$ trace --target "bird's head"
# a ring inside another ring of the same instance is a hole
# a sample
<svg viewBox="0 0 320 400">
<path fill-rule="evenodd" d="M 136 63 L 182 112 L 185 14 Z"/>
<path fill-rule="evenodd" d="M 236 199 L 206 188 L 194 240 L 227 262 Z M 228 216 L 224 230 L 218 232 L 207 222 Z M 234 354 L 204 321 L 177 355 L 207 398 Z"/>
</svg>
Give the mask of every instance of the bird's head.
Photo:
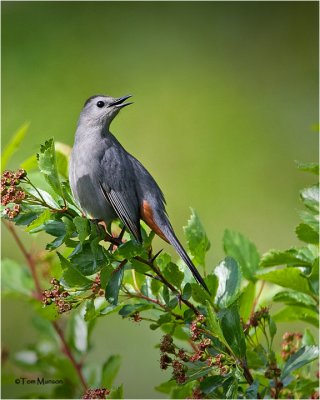
<svg viewBox="0 0 320 400">
<path fill-rule="evenodd" d="M 114 98 L 109 96 L 103 95 L 96 95 L 91 97 L 85 102 L 84 106 L 80 115 L 80 122 L 86 124 L 87 126 L 108 127 L 114 118 L 122 108 L 132 104 L 132 102 L 125 103 L 126 100 L 132 96 L 130 95 L 125 96 L 118 98 Z"/>
</svg>

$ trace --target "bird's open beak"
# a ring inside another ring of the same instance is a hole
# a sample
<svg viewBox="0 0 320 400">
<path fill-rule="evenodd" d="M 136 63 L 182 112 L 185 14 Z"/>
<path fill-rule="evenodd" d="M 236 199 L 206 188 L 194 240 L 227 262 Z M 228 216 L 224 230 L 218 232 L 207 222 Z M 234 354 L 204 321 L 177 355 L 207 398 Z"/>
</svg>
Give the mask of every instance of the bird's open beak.
<svg viewBox="0 0 320 400">
<path fill-rule="evenodd" d="M 115 106 L 117 108 L 122 108 L 131 104 L 133 104 L 132 102 L 124 103 L 124 101 L 133 96 L 131 95 L 126 95 L 128 96 L 124 96 L 117 99 L 113 102 L 109 104 L 109 108 L 111 106 Z"/>
</svg>

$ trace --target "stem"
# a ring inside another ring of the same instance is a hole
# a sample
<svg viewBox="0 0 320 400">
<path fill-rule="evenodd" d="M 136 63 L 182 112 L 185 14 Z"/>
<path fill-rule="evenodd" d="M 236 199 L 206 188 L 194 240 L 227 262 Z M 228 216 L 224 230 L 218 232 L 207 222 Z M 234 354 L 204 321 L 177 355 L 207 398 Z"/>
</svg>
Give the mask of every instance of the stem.
<svg viewBox="0 0 320 400">
<path fill-rule="evenodd" d="M 187 300 L 183 299 L 180 292 L 164 277 L 159 269 L 159 268 L 154 265 L 153 261 L 147 260 L 139 256 L 136 256 L 135 259 L 149 266 L 156 274 L 159 278 L 172 292 L 177 294 L 179 298 L 180 301 L 182 302 L 193 311 L 196 315 L 200 315 L 199 311 L 192 303 Z"/>
<path fill-rule="evenodd" d="M 128 297 L 133 298 L 139 298 L 149 301 L 147 302 L 151 302 L 157 305 L 163 309 L 167 312 L 168 312 L 177 319 L 182 320 L 183 320 L 183 318 L 182 316 L 175 313 L 171 310 L 165 305 L 160 302 L 159 300 L 155 299 L 153 299 L 144 295 L 140 292 L 136 292 L 135 294 L 131 293 L 130 292 L 126 290 L 126 293 Z"/>
<path fill-rule="evenodd" d="M 34 257 L 29 253 L 20 239 L 12 223 L 4 220 L 6 226 L 12 235 L 17 245 L 25 258 L 33 278 L 36 290 L 36 297 L 39 301 L 42 297 L 42 291 L 38 277 L 36 271 L 36 263 Z M 56 321 L 51 321 L 53 327 L 57 333 L 61 341 L 64 354 L 67 356 L 74 367 L 77 373 L 83 387 L 86 392 L 88 387 L 82 373 L 81 366 L 75 359 L 65 339 L 64 334 L 62 330 L 59 326 Z"/>
<path fill-rule="evenodd" d="M 52 324 L 58 335 L 59 336 L 62 343 L 62 347 L 63 351 L 65 354 L 69 359 L 77 373 L 84 389 L 86 391 L 88 387 L 86 382 L 82 373 L 81 366 L 76 360 L 73 355 L 65 339 L 64 334 L 62 330 L 55 320 L 54 322 L 53 320 Z"/>
<path fill-rule="evenodd" d="M 32 255 L 28 252 L 17 234 L 17 233 L 12 223 L 8 222 L 9 221 L 4 220 L 4 222 L 6 226 L 14 238 L 15 241 L 26 260 L 33 278 L 35 286 L 36 291 L 36 295 L 35 297 L 39 300 L 41 299 L 42 295 L 42 290 L 37 276 L 36 269 L 36 263 Z"/>
<path fill-rule="evenodd" d="M 250 314 L 253 314 L 254 313 L 260 297 L 261 295 L 266 282 L 267 281 L 262 281 L 259 291 L 252 305 L 251 312 Z"/>
</svg>

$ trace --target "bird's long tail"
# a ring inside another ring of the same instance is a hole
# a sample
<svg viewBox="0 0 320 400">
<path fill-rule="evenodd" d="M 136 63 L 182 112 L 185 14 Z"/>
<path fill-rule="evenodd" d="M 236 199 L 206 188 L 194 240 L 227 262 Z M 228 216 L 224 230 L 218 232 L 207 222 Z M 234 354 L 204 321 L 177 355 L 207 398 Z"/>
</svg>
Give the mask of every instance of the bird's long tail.
<svg viewBox="0 0 320 400">
<path fill-rule="evenodd" d="M 170 243 L 175 249 L 179 255 L 191 271 L 194 277 L 198 282 L 198 283 L 202 285 L 205 290 L 210 294 L 210 292 L 207 286 L 199 272 L 196 268 L 186 252 L 178 239 L 169 223 L 162 231 L 167 239 Z"/>
</svg>

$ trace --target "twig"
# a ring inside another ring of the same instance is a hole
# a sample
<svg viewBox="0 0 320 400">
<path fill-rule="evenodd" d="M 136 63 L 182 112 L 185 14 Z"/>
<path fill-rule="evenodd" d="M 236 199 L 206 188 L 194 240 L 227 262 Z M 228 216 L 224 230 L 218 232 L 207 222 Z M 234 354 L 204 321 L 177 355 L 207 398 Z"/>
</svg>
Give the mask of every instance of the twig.
<svg viewBox="0 0 320 400">
<path fill-rule="evenodd" d="M 3 220 L 6 226 L 14 238 L 19 248 L 26 260 L 34 281 L 36 292 L 36 298 L 40 300 L 42 296 L 42 290 L 40 286 L 36 271 L 36 263 L 32 255 L 28 252 L 17 234 L 15 229 L 14 228 L 13 224 L 5 220 Z"/>
<path fill-rule="evenodd" d="M 193 310 L 193 311 L 196 315 L 200 315 L 199 311 L 192 303 L 187 300 L 183 299 L 180 292 L 164 277 L 158 267 L 155 266 L 152 260 L 146 260 L 140 256 L 136 256 L 135 259 L 149 266 L 157 275 L 162 282 L 174 293 L 176 293 L 181 301 L 182 302 L 191 309 Z"/>
<path fill-rule="evenodd" d="M 27 250 L 17 234 L 17 233 L 12 223 L 4 220 L 6 226 L 12 235 L 17 244 L 19 248 L 26 260 L 34 281 L 36 290 L 36 297 L 39 301 L 42 296 L 42 291 L 38 277 L 36 271 L 36 263 L 33 257 Z M 63 351 L 70 361 L 74 367 L 78 375 L 84 390 L 87 390 L 88 387 L 82 373 L 81 366 L 75 359 L 65 339 L 63 331 L 55 321 L 51 321 L 53 327 L 57 333 L 61 341 L 62 345 Z"/>
<path fill-rule="evenodd" d="M 77 373 L 85 392 L 88 388 L 87 384 L 82 373 L 81 366 L 75 359 L 65 339 L 64 334 L 62 330 L 55 320 L 54 322 L 53 320 L 52 324 L 55 330 L 60 338 L 62 345 L 63 351 L 65 354 L 69 359 Z"/>
<path fill-rule="evenodd" d="M 177 319 L 182 320 L 183 320 L 183 317 L 180 315 L 175 313 L 164 304 L 162 304 L 159 300 L 155 299 L 153 299 L 144 295 L 140 292 L 137 292 L 134 294 L 128 291 L 126 291 L 127 296 L 133 298 L 138 298 L 146 300 L 149 302 L 151 302 L 157 305 L 163 309 L 168 312 Z"/>
<path fill-rule="evenodd" d="M 255 297 L 254 301 L 252 305 L 251 312 L 250 314 L 253 314 L 254 313 L 260 297 L 262 293 L 266 281 L 262 281 L 259 291 L 256 297 Z"/>
</svg>

